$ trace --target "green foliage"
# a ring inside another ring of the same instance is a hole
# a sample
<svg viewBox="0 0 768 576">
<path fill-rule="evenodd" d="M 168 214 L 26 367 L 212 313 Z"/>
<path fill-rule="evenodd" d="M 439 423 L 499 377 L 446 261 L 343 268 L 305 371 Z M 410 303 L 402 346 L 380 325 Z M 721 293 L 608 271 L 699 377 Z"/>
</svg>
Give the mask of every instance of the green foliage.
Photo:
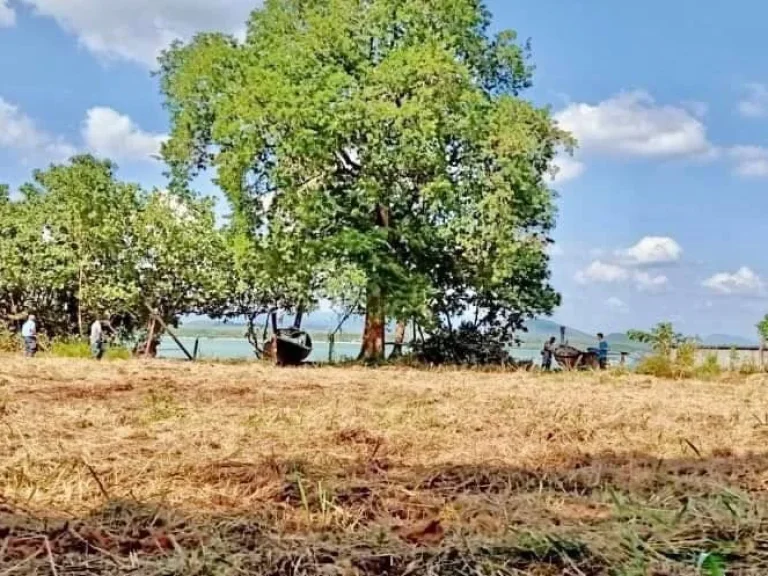
<svg viewBox="0 0 768 576">
<path fill-rule="evenodd" d="M 630 340 L 650 345 L 653 351 L 658 355 L 665 357 L 671 357 L 672 351 L 675 347 L 683 343 L 686 339 L 682 334 L 675 332 L 672 324 L 667 322 L 660 323 L 649 332 L 634 330 L 627 331 L 627 335 Z"/>
<path fill-rule="evenodd" d="M 51 343 L 50 352 L 51 356 L 66 358 L 91 358 L 92 354 L 90 344 L 86 341 L 74 339 L 68 340 L 55 340 Z M 120 346 L 114 347 L 106 347 L 104 358 L 106 360 L 126 360 L 131 358 L 131 354 L 128 349 Z"/>
<path fill-rule="evenodd" d="M 691 373 L 695 367 L 695 361 L 697 346 L 696 342 L 690 339 L 686 339 L 678 344 L 675 356 L 675 364 L 680 372 Z"/>
<path fill-rule="evenodd" d="M 722 373 L 722 369 L 720 365 L 716 354 L 708 354 L 701 366 L 697 367 L 696 372 L 697 376 L 704 379 L 717 379 Z"/>
<path fill-rule="evenodd" d="M 20 338 L 0 323 L 0 353 L 10 353 L 22 351 L 22 344 Z"/>
<path fill-rule="evenodd" d="M 740 360 L 739 353 L 735 347 L 729 351 L 729 364 L 730 370 L 734 372 L 738 370 L 740 364 Z"/>
<path fill-rule="evenodd" d="M 768 341 L 768 313 L 764 317 L 757 325 L 758 334 L 763 341 Z"/>
<path fill-rule="evenodd" d="M 636 369 L 638 373 L 667 378 L 688 378 L 693 376 L 697 373 L 696 364 L 696 352 L 699 344 L 695 338 L 686 337 L 679 333 L 675 332 L 672 323 L 664 322 L 659 324 L 649 332 L 630 330 L 628 336 L 630 340 L 650 345 L 654 353 L 641 360 Z"/>
<path fill-rule="evenodd" d="M 434 2 L 426 0 L 309 0 L 269 0 L 251 14 L 244 43 L 221 34 L 202 34 L 188 45 L 176 44 L 161 57 L 160 82 L 171 114 L 172 132 L 162 152 L 171 169 L 172 189 L 181 190 L 203 169 L 216 168 L 220 185 L 233 208 L 232 231 L 237 239 L 237 269 L 259 276 L 241 285 L 258 287 L 255 292 L 241 289 L 229 314 L 258 314 L 271 305 L 309 308 L 321 296 L 339 294 L 342 309 L 361 305 L 348 295 L 364 285 L 371 330 L 381 330 L 384 318 L 417 319 L 424 326 L 436 326 L 439 319 L 478 309 L 476 325 L 502 337 L 519 328 L 524 318 L 553 311 L 560 298 L 549 284 L 548 235 L 555 223 L 554 193 L 547 184 L 558 148 L 573 146 L 572 139 L 555 125 L 548 111 L 520 97 L 533 78 L 526 45 L 519 44 L 511 30 L 492 35 L 489 13 L 481 1 Z M 350 280 L 340 291 L 339 277 Z"/>
<path fill-rule="evenodd" d="M 60 338 L 84 334 L 94 319 L 110 319 L 125 340 L 147 323 L 151 310 L 159 314 L 170 324 L 176 324 L 180 315 L 210 313 L 221 309 L 232 266 L 225 239 L 216 227 L 212 204 L 189 193 L 184 195 L 157 191 L 148 194 L 138 186 L 117 181 L 114 164 L 87 156 L 77 156 L 68 163 L 35 172 L 32 182 L 21 187 L 21 198 L 0 202 L 0 224 L 4 232 L 0 239 L 0 324 L 17 333 L 28 312 L 36 313 L 40 334 Z"/>
<path fill-rule="evenodd" d="M 699 557 L 697 563 L 697 568 L 702 576 L 726 576 L 726 563 L 720 555 L 712 553 L 702 553 Z"/>
<path fill-rule="evenodd" d="M 657 354 L 652 354 L 641 359 L 636 368 L 636 373 L 663 378 L 674 378 L 678 375 L 673 361 L 670 357 Z"/>
</svg>

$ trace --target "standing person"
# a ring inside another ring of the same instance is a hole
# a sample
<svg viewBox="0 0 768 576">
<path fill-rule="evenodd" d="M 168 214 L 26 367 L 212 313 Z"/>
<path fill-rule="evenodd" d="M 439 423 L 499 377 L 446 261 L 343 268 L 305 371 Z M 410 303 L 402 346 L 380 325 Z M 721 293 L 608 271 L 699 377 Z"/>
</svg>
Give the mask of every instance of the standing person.
<svg viewBox="0 0 768 576">
<path fill-rule="evenodd" d="M 97 319 L 92 323 L 90 330 L 90 341 L 92 357 L 97 360 L 101 360 L 104 354 L 104 338 L 103 329 L 101 321 Z"/>
<path fill-rule="evenodd" d="M 544 371 L 551 371 L 551 368 L 555 345 L 556 339 L 555 337 L 551 337 L 548 341 L 546 341 L 543 348 L 541 352 L 542 356 L 542 367 Z"/>
<path fill-rule="evenodd" d="M 38 350 L 36 317 L 33 314 L 29 314 L 27 321 L 22 325 L 22 335 L 24 342 L 24 352 L 26 357 L 34 357 Z"/>
<path fill-rule="evenodd" d="M 607 367 L 609 348 L 608 344 L 604 337 L 603 333 L 598 333 L 597 335 L 599 343 L 598 344 L 598 351 L 599 365 L 601 370 L 605 370 Z"/>
</svg>

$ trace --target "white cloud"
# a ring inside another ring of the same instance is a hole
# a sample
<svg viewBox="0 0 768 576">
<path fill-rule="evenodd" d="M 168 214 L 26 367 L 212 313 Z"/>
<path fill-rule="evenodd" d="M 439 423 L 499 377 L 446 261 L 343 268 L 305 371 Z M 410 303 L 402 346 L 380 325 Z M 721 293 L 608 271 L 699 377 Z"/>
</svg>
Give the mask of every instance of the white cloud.
<svg viewBox="0 0 768 576">
<path fill-rule="evenodd" d="M 645 292 L 657 292 L 663 290 L 668 285 L 669 279 L 664 275 L 653 275 L 647 272 L 637 272 L 632 276 L 638 290 Z"/>
<path fill-rule="evenodd" d="M 650 95 L 642 91 L 623 93 L 594 105 L 585 103 L 573 103 L 554 116 L 562 127 L 575 135 L 582 149 L 601 153 L 648 157 L 662 157 L 705 156 L 713 153 L 714 149 L 707 136 L 705 125 L 684 106 L 658 105 Z"/>
<path fill-rule="evenodd" d="M 0 147 L 18 152 L 25 159 L 31 160 L 62 161 L 76 153 L 75 147 L 58 137 L 52 135 L 38 128 L 33 120 L 21 111 L 19 107 L 6 101 L 0 97 Z"/>
<path fill-rule="evenodd" d="M 630 248 L 619 252 L 619 255 L 625 263 L 629 265 L 648 266 L 674 263 L 680 260 L 683 251 L 680 245 L 673 239 L 669 237 L 648 236 L 643 238 L 636 244 Z"/>
<path fill-rule="evenodd" d="M 20 0 L 35 9 L 38 15 L 53 18 L 62 28 L 75 35 L 86 48 L 100 56 L 135 61 L 151 66 L 155 65 L 157 55 L 175 39 L 189 39 L 198 31 L 211 30 L 242 34 L 249 13 L 261 3 L 257 0 Z"/>
<path fill-rule="evenodd" d="M 749 268 L 745 266 L 733 273 L 722 272 L 714 275 L 703 282 L 703 286 L 723 295 L 742 295 L 746 296 L 755 295 L 761 295 L 764 291 L 764 282 L 756 273 Z"/>
<path fill-rule="evenodd" d="M 688 110 L 694 115 L 699 118 L 703 118 L 708 114 L 709 108 L 708 104 L 698 101 L 687 101 L 682 104 Z"/>
<path fill-rule="evenodd" d="M 83 138 L 88 148 L 98 155 L 119 160 L 149 160 L 155 155 L 159 154 L 162 143 L 166 139 L 165 135 L 147 133 L 142 130 L 127 116 L 119 113 L 111 108 L 98 107 L 88 110 L 83 126 Z"/>
<path fill-rule="evenodd" d="M 623 267 L 597 260 L 590 264 L 587 268 L 581 271 L 576 274 L 576 281 L 582 284 L 595 283 L 616 283 L 626 281 L 630 276 L 629 272 Z"/>
<path fill-rule="evenodd" d="M 764 84 L 756 83 L 752 83 L 745 86 L 745 97 L 739 102 L 738 111 L 742 116 L 750 118 L 759 118 L 768 116 L 768 88 Z"/>
<path fill-rule="evenodd" d="M 737 146 L 729 149 L 729 154 L 735 163 L 734 172 L 740 176 L 754 178 L 768 177 L 768 148 L 756 146 Z"/>
<path fill-rule="evenodd" d="M 616 297 L 609 297 L 605 302 L 606 306 L 610 309 L 616 312 L 624 313 L 628 312 L 628 307 L 625 302 L 620 299 Z"/>
<path fill-rule="evenodd" d="M 562 184 L 568 181 L 576 179 L 584 173 L 585 169 L 585 165 L 581 162 L 569 156 L 561 155 L 555 159 L 552 172 L 549 177 L 549 181 L 554 184 Z"/>
<path fill-rule="evenodd" d="M 0 28 L 7 27 L 11 27 L 15 25 L 16 21 L 16 15 L 14 9 L 10 5 L 8 0 L 0 0 Z"/>
</svg>

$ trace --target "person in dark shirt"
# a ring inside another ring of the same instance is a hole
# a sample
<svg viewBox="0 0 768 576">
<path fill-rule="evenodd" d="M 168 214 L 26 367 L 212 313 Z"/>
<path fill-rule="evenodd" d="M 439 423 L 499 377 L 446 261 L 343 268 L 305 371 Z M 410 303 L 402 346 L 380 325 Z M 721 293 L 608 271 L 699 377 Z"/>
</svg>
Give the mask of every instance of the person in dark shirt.
<svg viewBox="0 0 768 576">
<path fill-rule="evenodd" d="M 551 371 L 552 362 L 555 346 L 556 339 L 552 337 L 545 343 L 542 352 L 542 367 L 544 371 Z"/>
<path fill-rule="evenodd" d="M 602 333 L 598 333 L 597 335 L 599 343 L 598 344 L 598 356 L 600 369 L 605 370 L 607 367 L 609 348 L 609 346 Z"/>
</svg>

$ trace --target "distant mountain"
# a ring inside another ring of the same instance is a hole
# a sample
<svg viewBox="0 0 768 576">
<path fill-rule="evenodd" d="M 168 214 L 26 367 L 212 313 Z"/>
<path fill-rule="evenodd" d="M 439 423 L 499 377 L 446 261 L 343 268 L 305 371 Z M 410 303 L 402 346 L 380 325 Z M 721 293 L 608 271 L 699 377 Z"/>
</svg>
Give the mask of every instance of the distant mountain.
<svg viewBox="0 0 768 576">
<path fill-rule="evenodd" d="M 757 340 L 738 336 L 723 334 L 713 334 L 702 339 L 702 344 L 706 346 L 756 346 L 759 344 Z"/>
</svg>

